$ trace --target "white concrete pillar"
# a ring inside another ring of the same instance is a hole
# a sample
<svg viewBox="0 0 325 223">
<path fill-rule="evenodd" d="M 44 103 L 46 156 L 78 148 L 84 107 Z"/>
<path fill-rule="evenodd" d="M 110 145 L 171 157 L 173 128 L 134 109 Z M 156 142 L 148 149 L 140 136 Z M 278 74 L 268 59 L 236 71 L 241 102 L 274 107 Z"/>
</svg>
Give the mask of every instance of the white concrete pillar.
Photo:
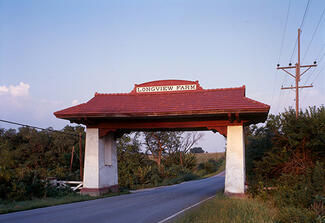
<svg viewBox="0 0 325 223">
<path fill-rule="evenodd" d="M 106 136 L 99 138 L 99 128 L 87 128 L 86 133 L 86 138 L 85 157 L 84 168 L 83 189 L 81 190 L 82 194 L 99 195 L 106 192 L 110 191 L 116 191 L 118 188 L 118 177 L 117 160 L 117 156 L 116 145 L 114 137 L 114 133 L 108 133 Z"/>
<path fill-rule="evenodd" d="M 245 153 L 244 134 L 242 125 L 236 126 L 227 126 L 227 137 L 226 160 L 226 166 L 225 187 L 225 193 L 231 195 L 243 195 L 245 192 Z"/>
</svg>

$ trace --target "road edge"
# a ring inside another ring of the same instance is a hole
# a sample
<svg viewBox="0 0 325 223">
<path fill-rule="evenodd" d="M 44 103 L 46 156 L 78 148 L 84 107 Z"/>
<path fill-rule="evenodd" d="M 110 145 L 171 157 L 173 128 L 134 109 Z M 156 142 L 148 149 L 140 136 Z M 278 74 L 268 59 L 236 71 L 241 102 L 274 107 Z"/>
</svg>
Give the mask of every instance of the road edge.
<svg viewBox="0 0 325 223">
<path fill-rule="evenodd" d="M 185 181 L 177 184 L 167 185 L 155 187 L 142 189 L 133 190 L 129 190 L 129 191 L 132 195 L 132 193 L 137 193 L 141 192 L 150 191 L 166 187 L 170 187 L 181 184 L 186 183 L 194 180 L 189 180 L 191 181 Z M 206 178 L 200 179 L 197 180 L 202 180 L 215 177 L 221 176 L 225 176 L 225 171 L 223 171 L 217 174 Z"/>
<path fill-rule="evenodd" d="M 184 209 L 164 219 L 158 222 L 159 223 L 164 223 L 174 218 L 180 214 L 181 214 L 192 208 L 193 208 L 201 204 L 201 203 L 205 203 L 204 202 L 209 200 L 217 196 L 215 195 L 212 196 L 207 198 L 199 202 Z"/>
</svg>

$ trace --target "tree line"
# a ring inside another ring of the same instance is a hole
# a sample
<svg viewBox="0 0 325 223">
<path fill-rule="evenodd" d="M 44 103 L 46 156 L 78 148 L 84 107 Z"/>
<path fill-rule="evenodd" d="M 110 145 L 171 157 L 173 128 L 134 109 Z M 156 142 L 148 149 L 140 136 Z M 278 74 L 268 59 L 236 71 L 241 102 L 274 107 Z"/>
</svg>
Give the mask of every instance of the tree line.
<svg viewBox="0 0 325 223">
<path fill-rule="evenodd" d="M 80 180 L 80 159 L 83 161 L 81 154 L 84 154 L 85 138 L 85 129 L 81 126 L 65 126 L 61 132 L 50 129 L 39 131 L 29 127 L 22 127 L 18 129 L 0 129 L 0 199 L 5 200 L 23 200 L 38 197 L 56 196 L 63 193 L 53 188 L 47 183 L 47 179 L 52 178 L 56 178 L 62 180 Z M 197 169 L 195 155 L 188 153 L 191 148 L 203 135 L 193 132 L 135 132 L 130 134 L 124 134 L 121 138 L 117 139 L 117 144 L 119 179 L 119 184 L 121 188 L 134 189 L 141 187 L 145 187 L 170 184 L 197 178 L 200 174 L 204 174 L 214 169 L 201 168 L 199 172 L 194 173 Z M 213 167 L 220 165 L 211 161 Z M 82 137 L 80 142 L 79 138 L 79 133 Z M 82 150 L 80 154 L 79 147 Z"/>
<path fill-rule="evenodd" d="M 266 200 L 279 208 L 279 222 L 324 222 L 325 208 L 325 172 L 324 168 L 325 160 L 325 107 L 312 107 L 299 114 L 299 119 L 295 115 L 295 111 L 291 109 L 277 115 L 270 115 L 264 125 L 253 125 L 245 127 L 246 162 L 248 193 L 252 196 Z M 60 133 L 46 130 L 39 131 L 26 127 L 15 129 L 0 129 L 0 200 L 23 200 L 38 197 L 57 196 L 64 193 L 48 186 L 46 179 L 53 177 L 64 180 L 80 180 L 79 134 L 82 134 L 81 147 L 84 151 L 85 129 L 81 126 L 66 126 Z M 170 132 L 136 132 L 129 134 L 124 134 L 117 142 L 119 184 L 121 188 L 132 189 L 154 186 L 172 184 L 196 178 L 215 171 L 224 163 L 224 159 L 216 161 L 210 160 L 204 163 L 197 163 L 194 155 L 188 151 L 202 153 L 202 149 L 193 147 L 202 136 L 198 133 Z"/>
</svg>

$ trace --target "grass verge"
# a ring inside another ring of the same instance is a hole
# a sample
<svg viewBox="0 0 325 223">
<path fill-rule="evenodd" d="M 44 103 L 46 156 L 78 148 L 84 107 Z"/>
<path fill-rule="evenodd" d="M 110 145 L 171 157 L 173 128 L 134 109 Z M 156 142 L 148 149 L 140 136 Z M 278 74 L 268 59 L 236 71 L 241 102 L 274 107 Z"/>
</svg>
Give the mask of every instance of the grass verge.
<svg viewBox="0 0 325 223">
<path fill-rule="evenodd" d="M 58 205 L 90 200 L 98 199 L 103 198 L 120 195 L 123 194 L 127 194 L 130 192 L 128 191 L 121 191 L 123 192 L 111 193 L 105 194 L 101 196 L 95 197 L 90 196 L 86 195 L 81 195 L 76 193 L 72 193 L 66 196 L 59 197 L 55 198 L 52 197 L 39 199 L 37 198 L 31 200 L 21 201 L 0 201 L 0 214 L 3 214 L 13 212 L 33 209 Z"/>
<path fill-rule="evenodd" d="M 269 204 L 259 201 L 255 199 L 246 198 L 242 199 L 225 197 L 222 193 L 218 193 L 215 198 L 207 201 L 198 207 L 191 210 L 175 220 L 176 223 L 216 223 L 214 222 L 223 223 L 237 223 L 241 222 L 258 223 L 270 223 L 275 221 L 276 213 L 276 209 Z"/>
</svg>

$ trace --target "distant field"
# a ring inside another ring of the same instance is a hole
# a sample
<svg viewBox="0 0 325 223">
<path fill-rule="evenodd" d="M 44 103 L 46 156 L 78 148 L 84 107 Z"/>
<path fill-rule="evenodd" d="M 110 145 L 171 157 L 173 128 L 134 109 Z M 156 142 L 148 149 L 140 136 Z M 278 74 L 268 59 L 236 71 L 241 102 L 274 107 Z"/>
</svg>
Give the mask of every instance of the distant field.
<svg viewBox="0 0 325 223">
<path fill-rule="evenodd" d="M 219 160 L 220 158 L 224 158 L 225 156 L 225 152 L 221 152 L 217 153 L 198 153 L 193 155 L 195 155 L 197 160 L 197 164 L 205 162 L 209 160 L 210 159 Z M 153 156 L 152 155 L 148 155 L 148 157 L 149 159 L 154 160 Z"/>
<path fill-rule="evenodd" d="M 225 156 L 225 152 L 221 152 L 219 153 L 201 153 L 195 154 L 196 158 L 197 158 L 197 162 L 198 164 L 201 163 L 208 161 L 210 159 L 219 160 L 220 158 L 224 158 Z"/>
</svg>

